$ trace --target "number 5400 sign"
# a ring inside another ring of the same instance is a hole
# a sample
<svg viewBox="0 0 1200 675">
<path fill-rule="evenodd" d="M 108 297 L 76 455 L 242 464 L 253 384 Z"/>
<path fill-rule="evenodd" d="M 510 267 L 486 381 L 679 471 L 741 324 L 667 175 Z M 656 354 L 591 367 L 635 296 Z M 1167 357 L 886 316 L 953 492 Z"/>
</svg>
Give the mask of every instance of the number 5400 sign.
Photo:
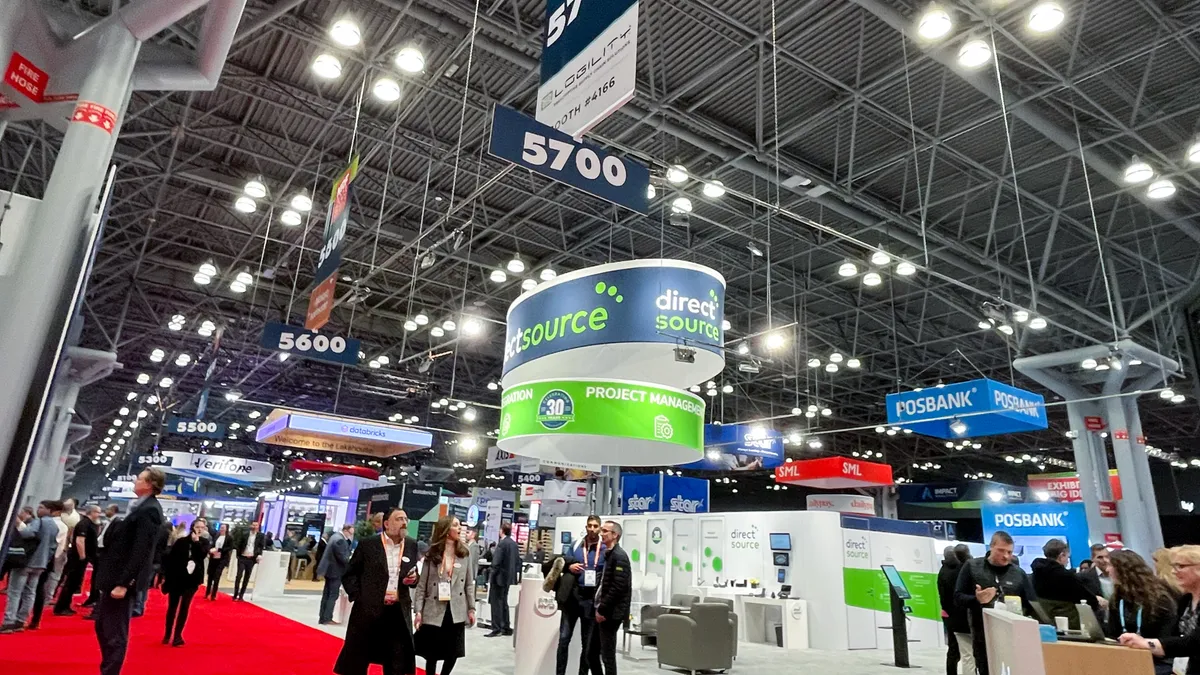
<svg viewBox="0 0 1200 675">
<path fill-rule="evenodd" d="M 302 328 L 279 323 L 271 322 L 266 325 L 260 342 L 264 348 L 307 358 L 351 365 L 358 363 L 359 341 L 355 339 L 319 333 Z"/>
</svg>

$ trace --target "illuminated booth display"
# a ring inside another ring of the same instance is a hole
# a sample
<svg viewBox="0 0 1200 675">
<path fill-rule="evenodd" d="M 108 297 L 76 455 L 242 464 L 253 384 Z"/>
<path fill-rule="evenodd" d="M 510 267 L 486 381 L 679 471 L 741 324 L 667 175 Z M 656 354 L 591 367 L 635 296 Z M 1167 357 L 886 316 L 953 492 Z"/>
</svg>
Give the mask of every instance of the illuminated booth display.
<svg viewBox="0 0 1200 675">
<path fill-rule="evenodd" d="M 777 483 L 828 489 L 839 489 L 890 486 L 894 483 L 891 465 L 877 463 L 837 456 L 832 456 L 818 459 L 795 461 L 789 461 L 775 469 L 775 479 Z"/>
<path fill-rule="evenodd" d="M 256 438 L 259 442 L 314 451 L 348 453 L 384 458 L 429 448 L 432 443 L 432 434 L 426 431 L 378 422 L 282 409 L 275 409 L 257 432 Z"/>
<path fill-rule="evenodd" d="M 885 398 L 889 424 L 902 426 L 923 435 L 950 440 L 1040 430 L 1048 427 L 1043 396 L 988 379 L 978 379 L 938 387 L 888 394 Z"/>
</svg>

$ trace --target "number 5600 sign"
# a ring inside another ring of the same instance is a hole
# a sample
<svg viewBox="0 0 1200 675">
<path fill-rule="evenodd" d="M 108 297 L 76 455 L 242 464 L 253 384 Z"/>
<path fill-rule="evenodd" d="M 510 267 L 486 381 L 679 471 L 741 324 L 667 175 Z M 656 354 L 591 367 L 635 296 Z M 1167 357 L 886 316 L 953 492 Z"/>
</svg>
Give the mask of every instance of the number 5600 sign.
<svg viewBox="0 0 1200 675">
<path fill-rule="evenodd" d="M 272 322 L 266 325 L 260 343 L 264 348 L 307 358 L 351 365 L 358 364 L 359 341 L 355 339 L 323 334 L 293 326 Z"/>
</svg>

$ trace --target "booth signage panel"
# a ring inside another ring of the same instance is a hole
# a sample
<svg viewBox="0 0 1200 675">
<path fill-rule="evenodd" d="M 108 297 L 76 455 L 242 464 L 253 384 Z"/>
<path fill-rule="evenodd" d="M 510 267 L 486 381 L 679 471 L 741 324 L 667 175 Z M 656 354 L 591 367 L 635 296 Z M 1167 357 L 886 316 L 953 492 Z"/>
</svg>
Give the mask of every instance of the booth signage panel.
<svg viewBox="0 0 1200 675">
<path fill-rule="evenodd" d="M 537 120 L 577 138 L 631 99 L 635 95 L 639 4 L 637 0 L 551 0 L 547 4 L 547 26 L 541 60 L 541 74 L 538 92 Z"/>
<path fill-rule="evenodd" d="M 260 340 L 261 347 L 292 355 L 317 360 L 348 365 L 357 365 L 359 358 L 360 343 L 358 339 L 320 333 L 316 331 L 275 322 L 267 322 Z"/>
<path fill-rule="evenodd" d="M 783 483 L 828 489 L 839 489 L 890 485 L 894 483 L 891 465 L 870 462 L 837 456 L 825 458 L 788 462 L 775 469 L 775 479 L 777 483 Z"/>
<path fill-rule="evenodd" d="M 515 300 L 508 311 L 503 372 L 505 389 L 539 378 L 573 378 L 600 377 L 646 381 L 682 388 L 719 373 L 724 367 L 722 330 L 725 282 L 721 275 L 706 267 L 676 260 L 641 260 L 601 265 L 562 275 Z M 676 346 L 694 349 L 691 360 L 676 360 Z"/>
<path fill-rule="evenodd" d="M 549 479 L 542 483 L 543 492 L 542 499 L 550 501 L 558 501 L 581 502 L 587 500 L 587 485 L 579 482 Z"/>
<path fill-rule="evenodd" d="M 545 380 L 508 388 L 502 397 L 499 448 L 518 454 L 553 459 L 599 461 L 611 465 L 672 465 L 696 459 L 701 454 L 704 400 L 688 392 L 634 382 L 609 380 Z M 613 438 L 622 439 L 622 443 L 612 443 Z"/>
<path fill-rule="evenodd" d="M 665 512 L 670 512 L 691 514 L 708 512 L 710 501 L 710 480 L 703 479 L 663 475 L 662 479 L 660 509 Z"/>
<path fill-rule="evenodd" d="M 1044 398 L 1040 395 L 987 379 L 978 379 L 929 389 L 888 394 L 886 400 L 889 424 L 903 426 L 921 434 L 944 439 L 967 438 L 1039 430 L 1047 428 Z M 967 426 L 964 433 L 957 433 L 950 428 L 956 420 Z"/>
<path fill-rule="evenodd" d="M 335 303 L 337 275 L 336 270 L 327 277 L 316 284 L 310 294 L 309 303 L 307 307 L 304 328 L 311 331 L 317 331 L 324 327 L 330 319 L 332 310 Z"/>
<path fill-rule="evenodd" d="M 488 449 L 488 454 L 486 462 L 486 469 L 490 470 L 514 467 L 520 467 L 525 458 L 521 457 L 512 453 L 501 450 L 497 447 L 493 446 Z"/>
<path fill-rule="evenodd" d="M 876 515 L 874 497 L 859 495 L 829 494 L 821 494 L 819 495 L 808 495 L 806 499 L 806 509 L 817 511 L 831 511 L 843 513 L 851 513 L 872 516 Z"/>
<path fill-rule="evenodd" d="M 184 473 L 198 477 L 221 481 L 230 478 L 234 478 L 241 482 L 266 482 L 272 480 L 274 467 L 268 462 L 236 457 L 174 451 L 158 451 L 153 458 L 166 460 L 157 465 L 170 473 Z"/>
<path fill-rule="evenodd" d="M 660 511 L 662 498 L 662 474 L 651 473 L 649 474 L 622 474 L 621 478 L 622 514 L 633 514 Z"/>
<path fill-rule="evenodd" d="M 651 174 L 646 166 L 591 144 L 574 140 L 571 136 L 532 119 L 508 107 L 496 105 L 493 110 L 489 153 L 495 156 L 618 205 L 643 214 L 649 211 L 648 188 Z"/>
<path fill-rule="evenodd" d="M 168 419 L 167 431 L 172 434 L 201 437 L 215 439 L 224 438 L 227 432 L 226 424 L 192 418 L 174 417 Z"/>
<path fill-rule="evenodd" d="M 313 278 L 322 281 L 335 273 L 340 265 L 343 247 L 348 228 L 351 202 L 350 196 L 352 184 L 357 175 L 359 159 L 356 155 L 345 170 L 335 180 L 331 189 L 329 205 L 323 236 L 323 245 L 318 257 L 318 264 Z"/>
<path fill-rule="evenodd" d="M 760 425 L 722 424 L 706 424 L 704 434 L 705 454 L 703 459 L 681 467 L 696 470 L 745 470 L 770 469 L 779 466 L 783 460 L 783 436 L 781 432 Z"/>
<path fill-rule="evenodd" d="M 1085 506 L 1079 502 L 1067 503 L 993 504 L 984 503 L 980 508 L 985 542 L 989 541 L 996 531 L 1005 531 L 1013 537 L 1016 551 L 1026 569 L 1033 559 L 1041 557 L 1041 548 L 1050 538 L 1058 538 L 1066 541 L 1071 550 L 1072 560 L 1077 562 L 1089 556 L 1089 534 Z"/>
<path fill-rule="evenodd" d="M 339 418 L 289 411 L 277 410 L 271 413 L 257 432 L 256 438 L 257 442 L 294 447 L 308 450 L 360 454 L 378 457 L 389 457 L 431 447 L 433 435 L 426 431 L 349 418 Z"/>
<path fill-rule="evenodd" d="M 1053 501 L 1067 502 L 1083 501 L 1079 475 L 1073 472 L 1062 472 L 1047 474 L 1035 474 L 1027 476 L 1030 490 L 1047 492 Z M 1117 470 L 1109 469 L 1109 482 L 1114 500 L 1120 500 L 1122 496 Z"/>
</svg>

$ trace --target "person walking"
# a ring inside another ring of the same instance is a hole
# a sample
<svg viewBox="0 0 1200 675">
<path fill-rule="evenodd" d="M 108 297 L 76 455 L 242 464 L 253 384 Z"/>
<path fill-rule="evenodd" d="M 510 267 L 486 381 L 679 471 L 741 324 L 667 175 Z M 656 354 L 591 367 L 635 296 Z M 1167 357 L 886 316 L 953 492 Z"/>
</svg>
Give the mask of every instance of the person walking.
<svg viewBox="0 0 1200 675">
<path fill-rule="evenodd" d="M 407 536 L 408 516 L 402 509 L 392 507 L 383 520 L 383 533 L 360 542 L 352 555 L 343 580 L 343 586 L 353 604 L 344 643 L 333 669 L 337 675 L 365 675 L 370 664 L 382 664 L 384 675 L 413 675 L 416 669 L 412 635 L 412 607 L 410 588 L 418 583 L 416 540 Z"/>
<path fill-rule="evenodd" d="M 262 552 L 266 544 L 266 537 L 260 531 L 260 523 L 254 520 L 249 526 L 249 531 L 234 537 L 234 546 L 237 556 L 238 567 L 236 576 L 233 601 L 242 601 L 254 567 L 261 560 Z"/>
<path fill-rule="evenodd" d="M 98 505 L 90 505 L 74 528 L 68 550 L 66 576 L 54 607 L 54 615 L 59 616 L 68 616 L 77 613 L 71 607 L 72 599 L 81 589 L 86 569 L 89 564 L 95 566 L 97 555 L 97 543 L 101 510 Z"/>
<path fill-rule="evenodd" d="M 17 521 L 13 540 L 29 542 L 25 567 L 14 569 L 10 574 L 4 619 L 0 626 L 0 634 L 19 632 L 23 630 L 34 604 L 39 580 L 52 562 L 58 533 L 57 520 L 50 516 L 52 509 L 62 507 L 52 500 L 44 500 L 37 506 L 36 517 L 27 522 Z"/>
<path fill-rule="evenodd" d="M 351 554 L 351 542 L 355 525 L 348 523 L 343 525 L 341 531 L 332 535 L 326 547 L 325 553 L 316 566 L 316 574 L 325 580 L 319 612 L 319 625 L 338 624 L 333 617 L 343 580 Z"/>
<path fill-rule="evenodd" d="M 974 675 L 975 667 L 973 650 L 971 645 L 970 628 L 966 610 L 955 603 L 954 590 L 963 564 L 970 559 L 970 550 L 964 543 L 944 548 L 944 559 L 937 579 L 937 583 L 948 650 L 947 654 L 946 669 L 947 675 L 958 675 L 958 664 L 962 662 L 962 671 L 964 675 Z"/>
<path fill-rule="evenodd" d="M 234 550 L 234 544 L 227 524 L 221 524 L 217 534 L 213 539 L 208 555 L 207 581 L 205 599 L 216 601 L 219 589 L 220 579 L 228 565 Z"/>
<path fill-rule="evenodd" d="M 67 564 L 68 554 L 68 545 L 71 539 L 71 531 L 61 517 L 63 509 L 62 502 L 52 501 L 51 517 L 56 529 L 54 554 L 46 570 L 38 580 L 32 609 L 26 630 L 38 630 L 46 602 L 54 604 L 54 596 Z"/>
<path fill-rule="evenodd" d="M 606 521 L 601 527 L 600 535 L 606 551 L 602 574 L 599 579 L 594 602 L 595 622 L 589 644 L 589 666 L 593 675 L 617 675 L 616 654 L 618 631 L 629 615 L 632 593 L 631 566 L 628 554 L 618 545 L 622 534 L 622 527 L 614 521 Z"/>
<path fill-rule="evenodd" d="M 189 534 L 176 540 L 164 558 L 162 591 L 169 596 L 164 635 L 162 643 L 178 647 L 184 645 L 183 630 L 187 620 L 191 602 L 198 587 L 204 582 L 204 562 L 210 551 L 210 544 L 206 518 L 196 518 L 191 525 Z"/>
<path fill-rule="evenodd" d="M 436 675 L 438 663 L 442 664 L 440 675 L 450 675 L 458 659 L 465 657 L 465 627 L 475 625 L 476 614 L 470 563 L 470 552 L 462 540 L 462 525 L 454 516 L 443 516 L 434 526 L 431 544 L 425 555 L 424 572 L 414 590 L 414 624 L 417 630 L 414 639 L 415 654 L 425 658 L 425 675 Z"/>
<path fill-rule="evenodd" d="M 508 601 L 509 587 L 517 583 L 521 564 L 518 546 L 511 536 L 512 525 L 505 521 L 501 526 L 502 537 L 495 550 L 491 567 L 488 601 L 491 608 L 491 630 L 485 637 L 507 636 L 512 635 L 510 620 L 510 610 Z"/>
<path fill-rule="evenodd" d="M 135 498 L 131 503 L 127 517 L 109 534 L 106 546 L 111 547 L 112 553 L 101 566 L 94 581 L 99 588 L 100 597 L 95 610 L 95 629 L 101 652 L 100 675 L 119 675 L 125 659 L 134 599 L 138 591 L 152 583 L 154 551 L 163 518 L 162 510 L 157 498 L 165 484 L 165 474 L 159 469 L 152 467 L 141 471 L 134 483 Z"/>
</svg>

